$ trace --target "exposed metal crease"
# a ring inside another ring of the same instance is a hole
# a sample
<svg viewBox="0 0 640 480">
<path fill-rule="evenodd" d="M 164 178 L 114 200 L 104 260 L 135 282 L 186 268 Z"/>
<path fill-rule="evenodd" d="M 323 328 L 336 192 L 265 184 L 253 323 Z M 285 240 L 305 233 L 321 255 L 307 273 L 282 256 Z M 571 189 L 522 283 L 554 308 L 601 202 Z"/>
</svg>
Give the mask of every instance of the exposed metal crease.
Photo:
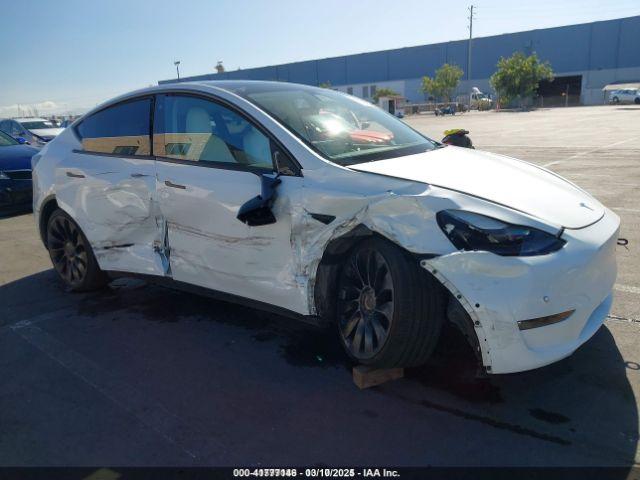
<svg viewBox="0 0 640 480">
<path fill-rule="evenodd" d="M 172 222 L 167 222 L 168 226 L 174 229 L 202 237 L 229 244 L 251 245 L 258 246 L 269 246 L 274 239 L 272 237 L 254 236 L 244 238 L 242 237 L 233 237 L 205 232 L 201 230 Z"/>
<path fill-rule="evenodd" d="M 122 248 L 126 248 L 130 247 L 134 245 L 133 243 L 125 243 L 127 244 L 109 245 L 108 245 L 96 248 L 96 250 L 106 250 Z"/>
</svg>

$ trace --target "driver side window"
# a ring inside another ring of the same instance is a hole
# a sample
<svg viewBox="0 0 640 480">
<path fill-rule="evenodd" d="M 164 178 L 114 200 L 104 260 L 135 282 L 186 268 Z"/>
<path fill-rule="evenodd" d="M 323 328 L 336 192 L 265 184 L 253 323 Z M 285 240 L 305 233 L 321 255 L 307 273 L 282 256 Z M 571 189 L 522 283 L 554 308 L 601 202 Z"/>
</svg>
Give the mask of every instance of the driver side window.
<svg viewBox="0 0 640 480">
<path fill-rule="evenodd" d="M 155 156 L 194 162 L 205 162 L 222 166 L 255 169 L 273 172 L 273 165 L 270 139 L 246 119 L 235 112 L 215 102 L 193 96 L 171 95 L 158 95 L 156 104 L 153 147 Z"/>
</svg>

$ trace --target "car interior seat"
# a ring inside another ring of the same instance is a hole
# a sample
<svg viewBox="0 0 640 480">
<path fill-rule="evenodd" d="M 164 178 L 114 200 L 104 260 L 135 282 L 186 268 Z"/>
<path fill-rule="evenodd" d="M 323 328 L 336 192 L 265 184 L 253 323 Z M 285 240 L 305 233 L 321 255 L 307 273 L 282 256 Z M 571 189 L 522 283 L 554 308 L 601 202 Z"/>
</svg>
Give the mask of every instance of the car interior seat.
<svg viewBox="0 0 640 480">
<path fill-rule="evenodd" d="M 194 149 L 194 151 L 189 153 L 190 160 L 210 161 L 214 162 L 237 163 L 236 159 L 225 142 L 212 132 L 212 126 L 210 117 L 207 111 L 201 107 L 192 107 L 187 111 L 185 129 L 188 134 L 209 134 L 206 136 L 203 135 L 202 142 L 204 144 L 199 155 L 198 152 L 199 148 Z"/>
<path fill-rule="evenodd" d="M 247 162 L 249 165 L 267 168 L 271 168 L 273 164 L 271 157 L 271 148 L 269 139 L 254 127 L 250 127 L 243 137 L 243 149 L 245 153 Z"/>
</svg>

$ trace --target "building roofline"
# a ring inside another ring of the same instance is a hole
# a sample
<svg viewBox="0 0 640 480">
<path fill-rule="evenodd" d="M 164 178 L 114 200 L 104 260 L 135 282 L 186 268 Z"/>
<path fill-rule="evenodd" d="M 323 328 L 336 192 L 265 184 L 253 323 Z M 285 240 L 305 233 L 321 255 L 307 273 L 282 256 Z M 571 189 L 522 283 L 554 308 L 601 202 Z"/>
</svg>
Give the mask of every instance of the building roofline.
<svg viewBox="0 0 640 480">
<path fill-rule="evenodd" d="M 281 63 L 250 67 L 243 69 L 225 71 L 225 73 L 231 73 L 239 71 L 248 71 L 281 67 L 306 63 L 330 60 L 336 60 L 348 57 L 352 57 L 366 55 L 371 55 L 429 46 L 440 46 L 459 42 L 466 43 L 469 39 L 458 39 L 441 42 L 413 45 L 386 49 L 352 53 L 328 57 L 314 58 L 303 60 Z M 546 31 L 597 24 L 602 23 L 623 21 L 629 19 L 640 18 L 640 14 L 632 16 L 574 24 L 564 25 L 511 32 L 506 32 L 498 34 L 479 37 L 474 37 L 473 40 L 487 39 L 535 32 Z M 217 75 L 217 71 L 185 77 L 178 79 L 175 78 L 158 81 L 159 84 L 171 82 L 185 82 L 211 80 L 211 75 Z"/>
</svg>

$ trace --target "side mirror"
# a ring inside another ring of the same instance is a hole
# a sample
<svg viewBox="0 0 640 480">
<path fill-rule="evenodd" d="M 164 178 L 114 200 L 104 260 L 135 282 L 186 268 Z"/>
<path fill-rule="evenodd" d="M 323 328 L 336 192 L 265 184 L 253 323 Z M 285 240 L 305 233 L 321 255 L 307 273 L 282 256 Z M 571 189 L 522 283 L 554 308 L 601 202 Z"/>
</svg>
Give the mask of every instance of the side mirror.
<svg viewBox="0 0 640 480">
<path fill-rule="evenodd" d="M 276 219 L 271 209 L 276 197 L 276 188 L 282 182 L 278 175 L 268 174 L 261 175 L 261 194 L 251 199 L 242 205 L 239 210 L 236 218 L 249 226 L 261 226 L 276 223 Z"/>
<path fill-rule="evenodd" d="M 19 144 L 29 144 L 25 138 L 21 137 L 17 137 L 16 140 L 17 140 Z"/>
<path fill-rule="evenodd" d="M 362 130 L 365 130 L 369 128 L 370 126 L 370 122 L 366 121 L 362 121 L 360 125 Z"/>
</svg>

